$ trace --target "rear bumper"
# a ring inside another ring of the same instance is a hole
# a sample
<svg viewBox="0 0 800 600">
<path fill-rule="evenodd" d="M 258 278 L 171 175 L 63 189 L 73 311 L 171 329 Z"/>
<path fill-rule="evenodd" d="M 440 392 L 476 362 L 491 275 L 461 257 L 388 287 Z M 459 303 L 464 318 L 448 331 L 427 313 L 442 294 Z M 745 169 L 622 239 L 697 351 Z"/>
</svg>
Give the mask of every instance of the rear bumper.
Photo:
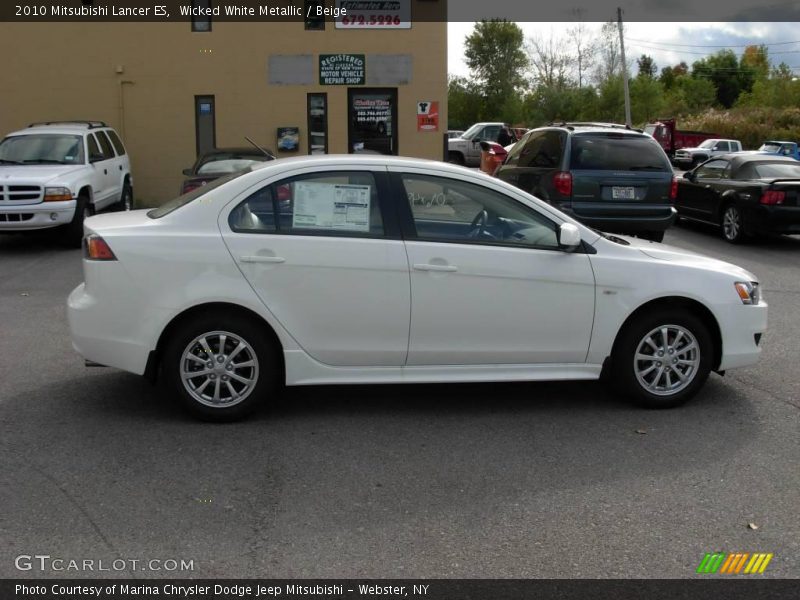
<svg viewBox="0 0 800 600">
<path fill-rule="evenodd" d="M 25 231 L 52 228 L 67 224 L 72 221 L 77 203 L 76 199 L 62 202 L 52 202 L 24 205 L 0 205 L 0 232 L 7 231 Z"/>
<path fill-rule="evenodd" d="M 753 210 L 745 217 L 754 232 L 761 233 L 800 234 L 800 207 L 784 206 L 760 206 Z"/>
<path fill-rule="evenodd" d="M 672 205 L 667 207 L 639 205 L 603 205 L 599 203 L 592 203 L 591 208 L 577 211 L 574 202 L 572 208 L 559 208 L 565 213 L 588 226 L 603 231 L 618 233 L 634 233 L 646 231 L 664 231 L 674 224 L 678 213 Z"/>
</svg>

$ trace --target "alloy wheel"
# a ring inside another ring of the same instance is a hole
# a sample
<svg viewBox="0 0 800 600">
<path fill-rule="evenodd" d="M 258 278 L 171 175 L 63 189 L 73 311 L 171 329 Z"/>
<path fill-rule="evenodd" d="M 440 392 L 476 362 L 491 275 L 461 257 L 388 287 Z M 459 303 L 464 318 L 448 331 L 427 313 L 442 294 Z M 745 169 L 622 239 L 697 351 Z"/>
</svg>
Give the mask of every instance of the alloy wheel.
<svg viewBox="0 0 800 600">
<path fill-rule="evenodd" d="M 649 393 L 659 396 L 669 396 L 680 392 L 689 386 L 696 376 L 700 363 L 700 346 L 691 332 L 680 325 L 663 325 L 652 330 L 643 337 L 637 347 L 633 361 L 634 370 L 638 383 Z"/>
</svg>

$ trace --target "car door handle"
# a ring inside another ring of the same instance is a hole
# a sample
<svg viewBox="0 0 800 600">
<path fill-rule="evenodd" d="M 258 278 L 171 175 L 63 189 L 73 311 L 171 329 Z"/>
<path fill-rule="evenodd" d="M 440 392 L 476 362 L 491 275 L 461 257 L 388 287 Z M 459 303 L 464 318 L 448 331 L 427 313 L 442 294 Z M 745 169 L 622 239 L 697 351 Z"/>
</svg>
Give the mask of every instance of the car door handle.
<svg viewBox="0 0 800 600">
<path fill-rule="evenodd" d="M 453 265 L 426 264 L 414 264 L 413 267 L 415 270 L 424 271 L 449 272 L 454 272 L 459 271 L 457 267 Z"/>
<path fill-rule="evenodd" d="M 264 256 L 256 255 L 254 256 L 241 256 L 240 260 L 245 263 L 284 263 L 286 259 L 282 257 L 274 256 Z"/>
</svg>

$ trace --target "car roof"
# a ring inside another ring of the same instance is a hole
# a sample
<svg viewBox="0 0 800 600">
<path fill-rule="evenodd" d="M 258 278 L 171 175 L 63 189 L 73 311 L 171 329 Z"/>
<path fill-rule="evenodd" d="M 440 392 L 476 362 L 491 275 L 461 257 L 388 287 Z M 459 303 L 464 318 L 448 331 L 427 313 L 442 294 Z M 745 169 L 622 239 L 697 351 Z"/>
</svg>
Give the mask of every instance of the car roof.
<svg viewBox="0 0 800 600">
<path fill-rule="evenodd" d="M 363 154 L 331 154 L 325 155 L 303 156 L 284 158 L 251 166 L 252 171 L 269 170 L 279 171 L 289 167 L 296 168 L 342 166 L 357 166 L 377 168 L 382 167 L 426 168 L 463 174 L 466 171 L 476 173 L 473 169 L 440 161 L 411 157 Z"/>
<path fill-rule="evenodd" d="M 96 127 L 90 128 L 85 125 L 77 125 L 57 124 L 53 124 L 32 126 L 24 129 L 8 133 L 7 136 L 37 135 L 38 134 L 58 134 L 81 135 L 92 132 L 111 129 L 108 127 Z"/>
<path fill-rule="evenodd" d="M 773 163 L 781 163 L 798 164 L 797 160 L 791 157 L 777 156 L 766 154 L 755 152 L 757 153 L 735 153 L 723 154 L 713 158 L 716 159 L 724 159 L 731 162 L 732 167 L 737 167 L 744 163 L 750 162 Z"/>
<path fill-rule="evenodd" d="M 787 141 L 771 140 L 767 140 L 762 143 L 763 144 L 796 144 L 796 142 Z"/>
<path fill-rule="evenodd" d="M 236 154 L 260 156 L 265 156 L 262 151 L 253 147 L 224 147 L 220 148 L 215 148 L 207 151 L 202 154 L 201 157 L 205 157 L 220 154 Z"/>
</svg>

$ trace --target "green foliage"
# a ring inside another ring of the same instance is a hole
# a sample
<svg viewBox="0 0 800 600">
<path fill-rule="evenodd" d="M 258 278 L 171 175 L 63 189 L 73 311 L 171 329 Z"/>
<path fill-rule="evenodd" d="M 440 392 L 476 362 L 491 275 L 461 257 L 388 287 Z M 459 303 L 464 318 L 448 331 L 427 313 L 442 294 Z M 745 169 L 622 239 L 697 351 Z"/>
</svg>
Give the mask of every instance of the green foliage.
<svg viewBox="0 0 800 600">
<path fill-rule="evenodd" d="M 664 88 L 662 84 L 657 80 L 649 76 L 639 76 L 630 81 L 630 89 L 632 122 L 650 122 L 660 115 L 665 105 Z"/>
<path fill-rule="evenodd" d="M 680 125 L 683 128 L 714 132 L 724 138 L 739 139 L 745 149 L 757 149 L 765 140 L 774 139 L 793 141 L 800 140 L 800 108 L 794 107 L 788 108 L 748 107 L 729 110 L 711 109 L 684 119 Z"/>
<path fill-rule="evenodd" d="M 525 84 L 524 72 L 528 65 L 528 58 L 524 50 L 524 34 L 519 26 L 505 20 L 491 20 L 476 23 L 472 32 L 465 40 L 465 58 L 472 75 L 472 79 L 479 83 L 489 105 L 499 107 L 507 96 L 514 93 Z"/>
<path fill-rule="evenodd" d="M 638 71 L 638 77 L 654 78 L 657 72 L 657 66 L 652 57 L 643 53 L 637 61 Z"/>
<path fill-rule="evenodd" d="M 484 100 L 479 88 L 474 82 L 462 77 L 451 77 L 448 83 L 448 129 L 459 129 L 464 130 L 476 122 L 481 121 L 484 110 Z"/>
</svg>

